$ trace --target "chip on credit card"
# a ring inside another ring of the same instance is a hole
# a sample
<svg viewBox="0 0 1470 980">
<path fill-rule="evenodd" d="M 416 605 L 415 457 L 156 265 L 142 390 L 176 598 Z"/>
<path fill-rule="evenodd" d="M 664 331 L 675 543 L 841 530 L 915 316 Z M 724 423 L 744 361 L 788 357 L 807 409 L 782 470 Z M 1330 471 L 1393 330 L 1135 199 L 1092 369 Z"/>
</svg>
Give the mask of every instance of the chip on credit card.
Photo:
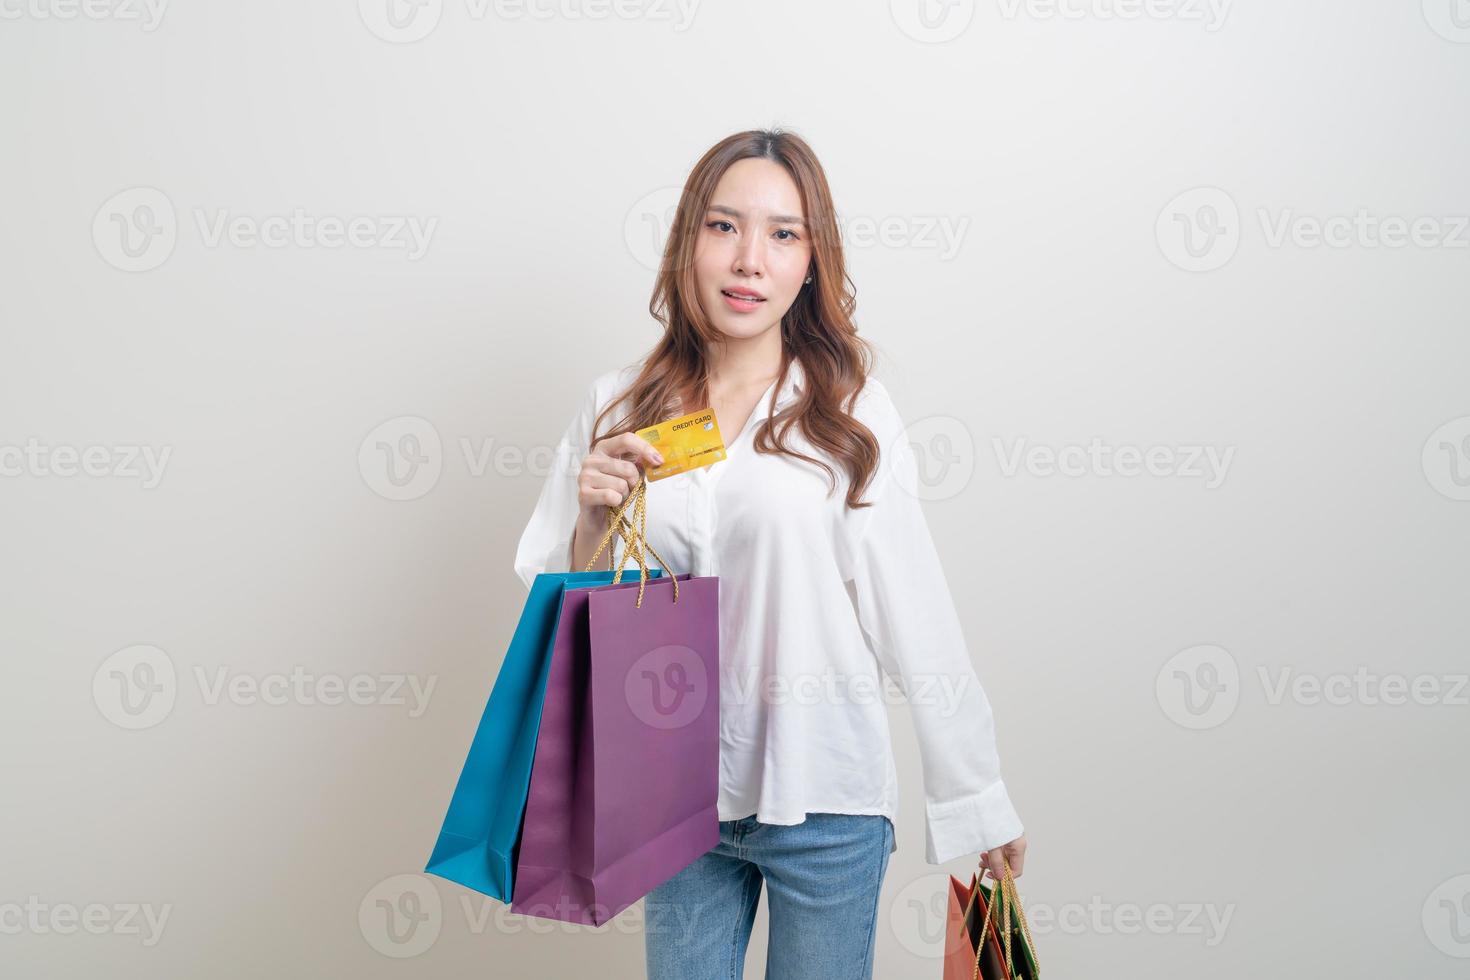
<svg viewBox="0 0 1470 980">
<path fill-rule="evenodd" d="M 654 481 L 708 465 L 726 458 L 725 447 L 712 409 L 705 408 L 637 431 L 638 435 L 648 441 L 663 457 L 664 464 L 644 470 L 648 480 Z"/>
</svg>

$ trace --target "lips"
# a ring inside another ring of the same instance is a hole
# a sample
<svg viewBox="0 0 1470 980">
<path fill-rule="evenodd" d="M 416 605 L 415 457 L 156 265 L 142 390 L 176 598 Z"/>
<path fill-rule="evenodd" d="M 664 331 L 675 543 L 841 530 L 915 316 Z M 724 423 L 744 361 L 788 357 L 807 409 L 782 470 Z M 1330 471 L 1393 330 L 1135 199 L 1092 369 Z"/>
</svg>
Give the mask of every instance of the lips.
<svg viewBox="0 0 1470 980">
<path fill-rule="evenodd" d="M 760 294 L 753 291 L 741 289 L 725 289 L 721 292 L 727 296 L 737 300 L 751 302 L 765 302 L 765 297 Z"/>
</svg>

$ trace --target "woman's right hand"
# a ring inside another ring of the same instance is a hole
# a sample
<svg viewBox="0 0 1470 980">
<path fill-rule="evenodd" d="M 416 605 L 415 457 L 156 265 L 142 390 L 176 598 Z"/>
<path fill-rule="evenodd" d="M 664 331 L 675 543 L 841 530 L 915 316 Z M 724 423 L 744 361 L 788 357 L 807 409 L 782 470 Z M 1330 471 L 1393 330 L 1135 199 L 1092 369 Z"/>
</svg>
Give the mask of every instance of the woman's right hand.
<svg viewBox="0 0 1470 980">
<path fill-rule="evenodd" d="M 606 520 L 604 508 L 620 506 L 640 479 L 643 465 L 662 465 L 663 457 L 649 442 L 632 431 L 600 440 L 583 460 L 577 482 L 581 521 L 589 528 L 605 526 Z"/>
</svg>

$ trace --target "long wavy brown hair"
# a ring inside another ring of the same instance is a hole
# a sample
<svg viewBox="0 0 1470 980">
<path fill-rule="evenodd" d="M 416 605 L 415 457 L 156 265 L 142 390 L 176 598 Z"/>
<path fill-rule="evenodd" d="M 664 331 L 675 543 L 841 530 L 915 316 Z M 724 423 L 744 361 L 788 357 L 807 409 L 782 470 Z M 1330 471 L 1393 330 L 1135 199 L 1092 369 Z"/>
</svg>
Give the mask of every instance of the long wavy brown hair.
<svg viewBox="0 0 1470 980">
<path fill-rule="evenodd" d="M 871 370 L 875 348 L 858 334 L 852 318 L 856 303 L 853 285 L 846 271 L 840 234 L 825 173 L 807 142 L 791 132 L 772 129 L 743 131 L 725 138 L 708 150 L 692 170 L 683 187 L 650 302 L 650 312 L 665 328 L 634 381 L 595 419 L 589 450 L 601 439 L 653 425 L 676 412 L 681 403 L 679 392 L 690 390 L 697 406 L 709 401 L 707 349 L 722 337 L 699 304 L 694 269 L 694 249 L 714 190 L 727 168 L 740 159 L 763 158 L 779 163 L 791 176 L 799 190 L 812 248 L 812 282 L 804 285 L 780 324 L 783 351 L 776 391 L 785 384 L 792 360 L 799 360 L 804 376 L 800 399 L 785 411 L 768 413 L 755 438 L 755 451 L 799 458 L 825 469 L 835 491 L 836 475 L 827 462 L 789 448 L 786 437 L 794 424 L 811 445 L 841 463 L 849 478 L 846 505 L 855 509 L 872 505 L 859 500 L 878 464 L 879 442 L 850 412 Z M 623 403 L 631 406 L 622 419 L 604 435 L 596 432 L 606 416 Z"/>
</svg>

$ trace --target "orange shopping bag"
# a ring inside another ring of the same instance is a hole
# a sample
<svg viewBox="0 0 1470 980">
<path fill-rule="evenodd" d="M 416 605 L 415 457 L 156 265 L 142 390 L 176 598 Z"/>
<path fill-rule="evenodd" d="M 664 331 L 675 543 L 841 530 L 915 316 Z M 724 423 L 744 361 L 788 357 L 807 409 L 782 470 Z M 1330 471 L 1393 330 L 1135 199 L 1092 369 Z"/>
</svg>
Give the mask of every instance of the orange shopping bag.
<svg viewBox="0 0 1470 980">
<path fill-rule="evenodd" d="M 1008 863 L 1004 877 L 993 890 L 972 874 L 969 887 L 951 875 L 946 932 L 943 980 L 1040 980 L 1034 948 Z"/>
<path fill-rule="evenodd" d="M 999 947 L 999 937 L 984 897 L 979 887 L 977 875 L 972 874 L 969 887 L 951 875 L 947 919 L 943 980 L 1012 980 L 1005 970 Z M 986 942 L 979 941 L 983 931 Z"/>
</svg>

